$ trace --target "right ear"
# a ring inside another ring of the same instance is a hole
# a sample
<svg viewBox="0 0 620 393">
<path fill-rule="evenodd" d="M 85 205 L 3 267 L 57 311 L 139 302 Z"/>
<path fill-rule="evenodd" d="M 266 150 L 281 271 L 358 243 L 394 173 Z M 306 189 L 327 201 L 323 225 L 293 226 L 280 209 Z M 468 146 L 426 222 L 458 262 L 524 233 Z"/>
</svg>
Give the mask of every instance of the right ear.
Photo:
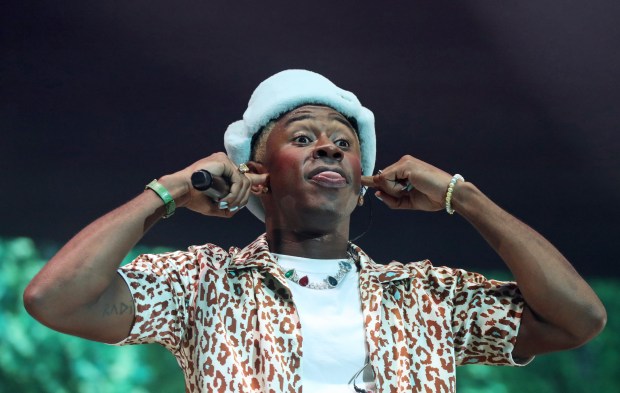
<svg viewBox="0 0 620 393">
<path fill-rule="evenodd" d="M 250 173 L 260 175 L 266 175 L 263 183 L 256 184 L 252 184 L 251 191 L 254 195 L 259 196 L 268 192 L 269 178 L 267 170 L 264 164 L 258 162 L 252 161 L 248 161 L 246 164 L 250 170 Z"/>
</svg>

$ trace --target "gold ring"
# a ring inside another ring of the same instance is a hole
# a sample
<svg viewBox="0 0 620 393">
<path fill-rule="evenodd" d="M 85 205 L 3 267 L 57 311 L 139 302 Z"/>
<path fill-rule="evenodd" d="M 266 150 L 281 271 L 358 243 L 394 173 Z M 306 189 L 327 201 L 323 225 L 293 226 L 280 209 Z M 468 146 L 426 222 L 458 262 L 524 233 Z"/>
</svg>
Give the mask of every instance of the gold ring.
<svg viewBox="0 0 620 393">
<path fill-rule="evenodd" d="M 242 164 L 239 164 L 238 169 L 240 173 L 244 174 L 250 171 L 249 167 L 244 163 L 240 163 Z"/>
</svg>

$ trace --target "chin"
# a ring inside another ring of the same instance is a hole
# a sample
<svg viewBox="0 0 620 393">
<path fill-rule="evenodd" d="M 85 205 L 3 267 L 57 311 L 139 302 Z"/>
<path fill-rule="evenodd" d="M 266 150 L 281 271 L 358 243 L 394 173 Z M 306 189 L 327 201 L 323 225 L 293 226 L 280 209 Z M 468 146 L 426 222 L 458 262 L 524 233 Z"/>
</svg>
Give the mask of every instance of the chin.
<svg viewBox="0 0 620 393">
<path fill-rule="evenodd" d="M 298 205 L 299 211 L 300 209 L 303 215 L 315 215 L 323 217 L 325 219 L 332 216 L 335 220 L 344 217 L 350 217 L 356 205 L 355 203 L 349 204 L 337 203 L 333 203 L 333 201 L 327 201 L 313 200 L 302 208 L 302 207 Z"/>
</svg>

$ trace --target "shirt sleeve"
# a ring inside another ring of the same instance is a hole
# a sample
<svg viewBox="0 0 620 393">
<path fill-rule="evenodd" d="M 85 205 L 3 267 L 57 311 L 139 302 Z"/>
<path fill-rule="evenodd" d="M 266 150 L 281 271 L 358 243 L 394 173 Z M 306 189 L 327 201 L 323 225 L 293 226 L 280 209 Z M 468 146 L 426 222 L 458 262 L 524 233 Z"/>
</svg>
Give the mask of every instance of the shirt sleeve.
<svg viewBox="0 0 620 393">
<path fill-rule="evenodd" d="M 452 308 L 452 328 L 457 365 L 474 364 L 503 365 L 525 365 L 532 359 L 520 360 L 514 359 L 512 355 L 518 332 L 525 302 L 515 282 L 500 281 L 488 279 L 479 274 L 458 269 L 440 268 L 441 273 L 450 275 L 453 279 Z"/>
<path fill-rule="evenodd" d="M 179 348 L 188 324 L 189 306 L 192 302 L 192 298 L 199 273 L 196 255 L 191 252 L 180 252 L 164 253 L 166 254 L 144 254 L 139 256 L 130 263 L 118 269 L 118 273 L 125 281 L 132 295 L 134 303 L 134 321 L 128 337 L 114 345 L 121 345 L 151 343 L 158 343 L 174 352 Z"/>
</svg>

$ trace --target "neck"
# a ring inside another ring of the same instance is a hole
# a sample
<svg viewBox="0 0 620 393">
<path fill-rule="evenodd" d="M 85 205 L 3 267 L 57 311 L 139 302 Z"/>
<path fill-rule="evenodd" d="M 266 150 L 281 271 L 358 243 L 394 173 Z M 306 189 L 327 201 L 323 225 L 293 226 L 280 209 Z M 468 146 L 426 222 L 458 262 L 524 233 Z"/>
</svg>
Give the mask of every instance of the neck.
<svg viewBox="0 0 620 393">
<path fill-rule="evenodd" d="M 301 257 L 317 259 L 334 259 L 347 257 L 348 241 L 348 227 L 344 234 L 338 231 L 327 233 L 322 233 L 310 231 L 296 231 L 281 229 L 275 229 L 267 230 L 267 240 L 271 251 L 276 253 Z"/>
</svg>

